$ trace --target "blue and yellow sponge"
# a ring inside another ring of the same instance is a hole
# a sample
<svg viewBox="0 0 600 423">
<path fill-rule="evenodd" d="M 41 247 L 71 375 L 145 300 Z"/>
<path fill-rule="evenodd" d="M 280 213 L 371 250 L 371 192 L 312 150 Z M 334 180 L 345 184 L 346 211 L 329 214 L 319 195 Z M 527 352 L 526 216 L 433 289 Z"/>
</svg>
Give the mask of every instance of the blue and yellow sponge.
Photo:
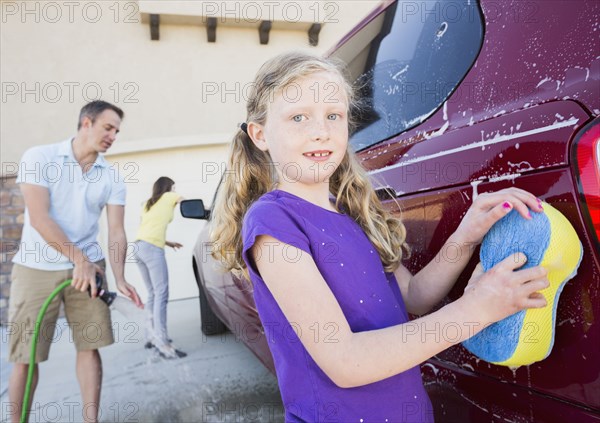
<svg viewBox="0 0 600 423">
<path fill-rule="evenodd" d="M 550 286 L 541 292 L 546 298 L 548 304 L 545 308 L 523 310 L 489 326 L 463 343 L 464 347 L 479 358 L 494 364 L 513 367 L 531 364 L 545 359 L 550 353 L 554 343 L 557 306 L 560 294 L 566 282 L 574 277 L 581 261 L 583 251 L 581 243 L 572 225 L 561 213 L 547 203 L 543 203 L 544 213 L 532 213 L 532 220 L 526 220 L 514 209 L 493 226 L 483 240 L 480 251 L 480 260 L 485 272 L 508 256 L 517 252 L 523 252 L 527 257 L 527 263 L 521 268 L 526 268 L 540 265 L 547 269 Z"/>
</svg>

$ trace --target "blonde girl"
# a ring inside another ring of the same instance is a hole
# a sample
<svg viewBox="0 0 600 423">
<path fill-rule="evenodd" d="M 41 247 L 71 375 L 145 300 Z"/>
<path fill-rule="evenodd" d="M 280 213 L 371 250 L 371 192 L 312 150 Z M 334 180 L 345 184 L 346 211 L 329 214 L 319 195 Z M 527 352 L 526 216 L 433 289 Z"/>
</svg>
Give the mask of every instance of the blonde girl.
<svg viewBox="0 0 600 423">
<path fill-rule="evenodd" d="M 462 298 L 427 315 L 448 293 L 472 256 L 472 246 L 480 242 L 493 223 L 513 209 L 528 218 L 528 208 L 541 212 L 539 201 L 531 194 L 515 188 L 478 196 L 448 242 L 463 247 L 459 260 L 451 263 L 438 257 L 413 276 L 401 263 L 405 248 L 405 230 L 401 221 L 385 212 L 366 175 L 349 148 L 348 141 L 353 95 L 340 67 L 330 60 L 299 53 L 278 56 L 264 64 L 257 74 L 247 106 L 247 119 L 233 139 L 226 178 L 215 204 L 212 237 L 216 255 L 228 270 L 244 272 L 253 283 L 255 301 L 275 363 L 287 422 L 323 421 L 362 422 L 433 421 L 432 408 L 420 376 L 419 363 L 478 332 L 485 326 L 525 308 L 544 307 L 547 303 L 539 291 L 548 286 L 545 269 L 538 267 L 515 271 L 526 262 L 523 254 L 515 254 L 484 274 L 479 266 L 473 274 Z M 436 328 L 451 323 L 465 328 L 459 340 L 426 335 Z M 408 313 L 424 316 L 410 322 Z"/>
</svg>

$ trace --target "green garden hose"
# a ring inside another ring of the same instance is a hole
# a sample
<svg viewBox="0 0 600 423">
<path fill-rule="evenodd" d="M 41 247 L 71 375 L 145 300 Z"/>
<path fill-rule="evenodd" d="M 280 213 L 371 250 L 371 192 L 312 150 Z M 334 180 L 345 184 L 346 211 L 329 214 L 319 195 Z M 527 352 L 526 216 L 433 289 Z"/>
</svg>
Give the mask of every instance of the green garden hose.
<svg viewBox="0 0 600 423">
<path fill-rule="evenodd" d="M 44 316 L 49 305 L 54 298 L 66 287 L 70 285 L 72 280 L 68 279 L 59 285 L 50 295 L 43 304 L 39 312 L 37 317 L 32 340 L 30 352 L 30 356 L 28 372 L 22 408 L 21 418 L 20 422 L 25 423 L 27 420 L 27 415 L 29 411 L 29 404 L 31 384 L 33 379 L 35 364 L 36 351 L 39 332 Z"/>
<path fill-rule="evenodd" d="M 44 316 L 49 305 L 59 292 L 71 284 L 72 279 L 67 279 L 58 286 L 49 296 L 42 305 L 37 317 L 32 339 L 28 372 L 22 407 L 21 419 L 20 422 L 25 423 L 27 420 L 27 415 L 29 411 L 29 403 L 31 386 L 34 371 L 38 337 L 39 337 L 39 332 Z M 111 306 L 118 294 L 103 289 L 103 277 L 97 272 L 95 281 L 97 292 L 97 297 L 104 302 L 107 306 Z M 88 293 L 91 298 L 91 286 L 88 286 Z"/>
</svg>

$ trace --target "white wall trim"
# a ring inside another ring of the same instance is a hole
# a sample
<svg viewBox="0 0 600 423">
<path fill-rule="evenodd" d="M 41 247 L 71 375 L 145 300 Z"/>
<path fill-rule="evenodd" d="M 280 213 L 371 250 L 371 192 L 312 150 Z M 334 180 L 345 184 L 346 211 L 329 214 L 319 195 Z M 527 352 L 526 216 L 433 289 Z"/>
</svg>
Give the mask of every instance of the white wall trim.
<svg viewBox="0 0 600 423">
<path fill-rule="evenodd" d="M 170 150 L 180 148 L 198 147 L 203 146 L 228 144 L 233 139 L 233 134 L 229 133 L 203 134 L 185 136 L 161 138 L 116 142 L 105 155 L 106 158 L 112 158 L 119 156 L 138 153 L 152 152 L 162 150 Z"/>
</svg>

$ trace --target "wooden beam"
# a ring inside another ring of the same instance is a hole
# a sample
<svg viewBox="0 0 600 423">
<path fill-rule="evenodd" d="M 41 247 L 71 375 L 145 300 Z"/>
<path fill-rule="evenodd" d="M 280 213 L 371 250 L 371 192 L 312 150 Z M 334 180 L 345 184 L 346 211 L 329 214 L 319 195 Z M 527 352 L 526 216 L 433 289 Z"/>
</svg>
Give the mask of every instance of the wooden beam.
<svg viewBox="0 0 600 423">
<path fill-rule="evenodd" d="M 269 34 L 272 26 L 272 22 L 270 21 L 262 21 L 259 27 L 259 33 L 260 45 L 264 45 L 268 44 L 269 40 Z"/>
<path fill-rule="evenodd" d="M 159 33 L 160 15 L 156 14 L 150 14 L 150 30 L 151 40 L 159 40 Z"/>
<path fill-rule="evenodd" d="M 207 22 L 206 29 L 207 27 L 207 42 L 212 43 L 216 42 L 216 38 L 217 18 L 215 17 L 208 17 Z"/>
<path fill-rule="evenodd" d="M 309 43 L 312 46 L 317 46 L 318 44 L 319 39 L 319 35 L 322 25 L 319 23 L 313 23 L 309 29 L 308 33 Z"/>
</svg>

